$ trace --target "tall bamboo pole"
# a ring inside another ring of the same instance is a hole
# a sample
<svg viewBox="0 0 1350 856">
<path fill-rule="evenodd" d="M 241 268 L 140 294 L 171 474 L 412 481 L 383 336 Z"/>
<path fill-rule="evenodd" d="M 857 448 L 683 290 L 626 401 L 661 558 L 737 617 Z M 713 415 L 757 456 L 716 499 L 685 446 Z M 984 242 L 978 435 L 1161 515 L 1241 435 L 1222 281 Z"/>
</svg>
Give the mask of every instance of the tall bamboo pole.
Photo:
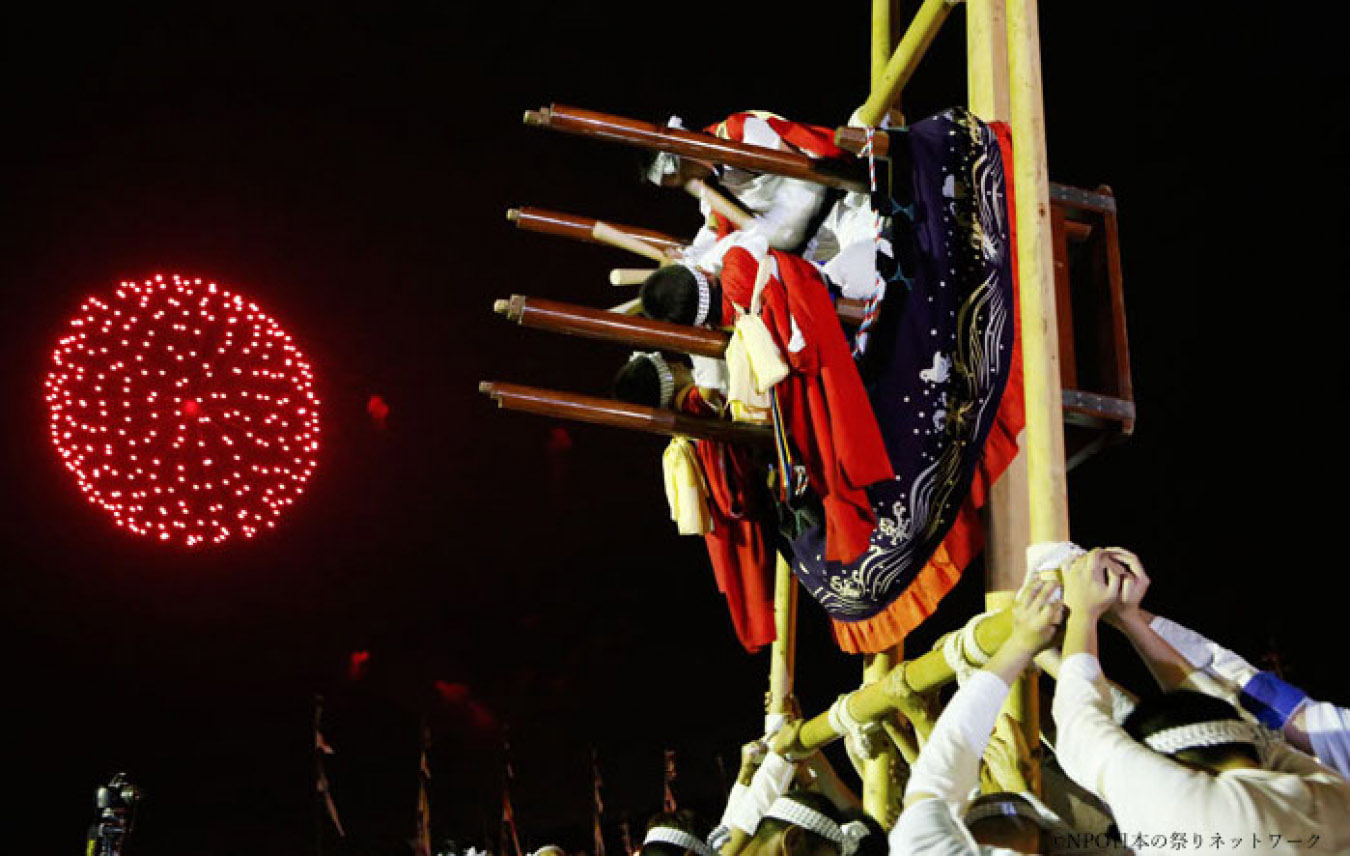
<svg viewBox="0 0 1350 856">
<path fill-rule="evenodd" d="M 1066 540 L 1069 531 L 1057 329 L 1049 193 L 1036 0 L 1007 0 L 1007 24 L 1010 116 L 1014 148 L 1014 179 L 1018 240 L 1026 415 L 1026 439 L 1030 536 L 1033 541 Z"/>
<path fill-rule="evenodd" d="M 994 110 L 1002 110 L 1001 91 L 1007 91 L 1006 114 L 1012 130 L 1021 332 L 1026 423 L 1020 454 L 993 492 L 990 522 L 990 573 L 987 600 L 990 608 L 1009 604 L 1025 572 L 1025 548 L 1032 541 L 1067 539 L 1068 521 L 1058 335 L 1037 6 L 1036 0 L 977 0 L 982 9 L 980 25 L 988 28 L 991 54 L 996 58 L 1001 40 L 1006 57 L 1006 86 L 992 86 Z M 1030 787 L 1040 793 L 1039 735 L 1040 721 L 1038 681 L 1034 671 L 1018 682 L 1004 707 L 1017 720 L 1033 753 Z M 1003 16 L 1005 41 L 999 38 L 999 16 Z"/>
<path fill-rule="evenodd" d="M 878 79 L 874 79 L 871 91 L 866 101 L 858 110 L 858 119 L 863 125 L 874 127 L 878 125 L 912 75 L 956 0 L 925 0 L 916 13 Z"/>
</svg>

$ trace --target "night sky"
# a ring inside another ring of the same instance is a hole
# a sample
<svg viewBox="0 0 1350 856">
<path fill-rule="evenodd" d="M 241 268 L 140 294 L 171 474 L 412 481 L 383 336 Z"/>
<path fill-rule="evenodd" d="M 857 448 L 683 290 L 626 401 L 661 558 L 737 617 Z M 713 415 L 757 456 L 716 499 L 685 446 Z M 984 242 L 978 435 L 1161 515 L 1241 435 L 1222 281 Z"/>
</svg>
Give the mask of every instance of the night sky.
<svg viewBox="0 0 1350 856">
<path fill-rule="evenodd" d="M 516 328 L 491 314 L 492 299 L 520 293 L 603 306 L 618 302 L 604 275 L 631 256 L 512 229 L 505 209 L 529 203 L 692 235 L 698 214 L 685 195 L 640 184 L 631 151 L 522 127 L 521 112 L 554 101 L 659 121 L 676 112 L 696 126 L 749 107 L 834 126 L 865 97 L 869 3 L 822 5 L 800 18 L 782 4 L 458 4 L 112 9 L 36 3 L 4 12 L 0 379 L 3 383 L 3 663 L 5 852 L 78 852 L 99 783 L 123 769 L 147 792 L 133 854 L 309 854 L 315 846 L 311 719 L 314 694 L 325 695 L 330 777 L 351 840 L 326 853 L 403 854 L 412 830 L 419 722 L 431 725 L 435 837 L 480 844 L 498 831 L 503 727 L 509 723 L 522 844 L 589 848 L 590 747 L 604 771 L 610 837 L 660 807 L 662 749 L 678 750 L 681 802 L 713 811 L 718 801 L 717 755 L 734 769 L 738 746 L 758 728 L 768 660 L 738 648 L 699 540 L 675 536 L 659 483 L 661 439 L 498 411 L 475 387 L 488 378 L 603 394 L 626 349 Z M 1073 185 L 1110 184 L 1118 197 L 1138 418 L 1137 434 L 1070 474 L 1073 533 L 1081 543 L 1133 546 L 1155 577 L 1150 604 L 1254 657 L 1277 650 L 1290 677 L 1318 696 L 1346 703 L 1335 647 L 1345 560 L 1339 404 L 1345 385 L 1345 72 L 1329 26 L 1291 21 L 1268 3 L 1175 19 L 1172 4 L 1076 3 L 1043 3 L 1042 27 L 1051 177 Z M 315 366 L 325 407 L 322 459 L 309 493 L 277 529 L 251 542 L 189 552 L 127 535 L 84 500 L 50 448 L 41 388 L 52 344 L 81 299 L 125 279 L 173 272 L 213 278 L 250 296 L 290 329 Z M 860 664 L 832 649 L 821 611 L 802 601 L 798 691 L 811 712 L 856 683 Z M 965 102 L 963 12 L 957 9 L 904 99 L 911 119 Z M 977 609 L 978 566 L 913 642 L 916 651 Z M 1107 671 L 1138 676 L 1121 647 L 1111 647 Z M 391 407 L 384 431 L 365 412 L 372 394 Z M 371 653 L 364 678 L 347 675 L 352 651 Z"/>
</svg>

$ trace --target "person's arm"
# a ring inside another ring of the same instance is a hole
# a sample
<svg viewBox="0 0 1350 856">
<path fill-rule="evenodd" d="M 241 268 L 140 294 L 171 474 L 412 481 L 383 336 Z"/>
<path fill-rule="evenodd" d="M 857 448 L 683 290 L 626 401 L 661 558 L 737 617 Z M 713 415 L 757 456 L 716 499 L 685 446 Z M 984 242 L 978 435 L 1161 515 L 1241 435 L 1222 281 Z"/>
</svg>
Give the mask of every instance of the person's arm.
<svg viewBox="0 0 1350 856">
<path fill-rule="evenodd" d="M 1309 701 L 1300 708 L 1285 726 L 1284 732 L 1292 744 L 1301 748 L 1306 746 L 1321 763 L 1335 770 L 1342 776 L 1350 779 L 1350 710 L 1325 702 Z M 1291 735 L 1292 730 L 1299 739 Z"/>
<path fill-rule="evenodd" d="M 1317 754 L 1305 725 L 1306 694 L 1269 672 L 1262 672 L 1235 653 L 1192 630 L 1141 608 L 1140 603 L 1150 582 L 1138 557 L 1128 551 L 1113 548 L 1108 551 L 1129 569 L 1131 577 L 1123 583 L 1120 601 L 1108 611 L 1107 619 L 1125 634 L 1164 690 L 1185 687 L 1224 699 L 1268 727 L 1281 731 L 1290 744 L 1307 753 Z"/>
<path fill-rule="evenodd" d="M 1030 790 L 1031 752 L 1015 719 L 1005 711 L 999 717 L 983 757 L 982 780 L 982 789 L 985 793 L 1004 792 L 1022 793 Z"/>
<path fill-rule="evenodd" d="M 1059 763 L 1070 778 L 1108 803 L 1122 828 L 1139 828 L 1131 824 L 1148 823 L 1151 828 L 1189 828 L 1209 814 L 1208 799 L 1212 791 L 1210 776 L 1180 766 L 1130 738 L 1112 718 L 1110 697 L 1097 655 L 1097 626 L 1102 616 L 1120 597 L 1124 576 L 1109 569 L 1112 561 L 1100 551 L 1092 551 L 1072 563 L 1064 573 L 1064 600 L 1069 611 L 1063 651 L 1052 709 L 1057 731 L 1056 753 Z"/>
<path fill-rule="evenodd" d="M 1114 575 L 1120 578 L 1119 596 L 1103 614 L 1103 619 L 1112 624 L 1124 633 L 1162 689 L 1168 691 L 1184 686 L 1196 670 L 1189 660 L 1168 643 L 1150 624 L 1152 616 L 1141 610 L 1141 602 L 1151 582 L 1140 560 L 1131 552 L 1113 548 L 1102 553 L 1123 567 L 1125 573 Z"/>
<path fill-rule="evenodd" d="M 993 730 L 999 712 L 1013 682 L 1030 664 L 1034 656 L 1053 640 L 1063 607 L 1055 595 L 1058 585 L 1040 580 L 1019 593 L 1013 607 L 1014 626 L 1011 635 L 997 653 L 958 690 L 944 710 L 912 769 L 905 800 L 906 808 L 927 800 L 939 799 L 951 804 L 962 804 L 979 784 L 979 763 Z"/>
</svg>

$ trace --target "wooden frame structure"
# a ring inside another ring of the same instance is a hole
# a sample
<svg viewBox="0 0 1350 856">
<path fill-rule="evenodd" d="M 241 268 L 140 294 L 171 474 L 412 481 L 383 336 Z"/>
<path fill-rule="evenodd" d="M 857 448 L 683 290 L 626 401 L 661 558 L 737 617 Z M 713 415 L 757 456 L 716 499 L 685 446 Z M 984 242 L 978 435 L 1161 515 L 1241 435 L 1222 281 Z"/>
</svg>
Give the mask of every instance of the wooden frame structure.
<svg viewBox="0 0 1350 856">
<path fill-rule="evenodd" d="M 1087 191 L 1048 182 L 1036 0 L 966 0 L 967 96 L 972 114 L 987 122 L 1007 122 L 1013 138 L 1013 163 L 1006 166 L 1016 190 L 1017 271 L 1026 422 L 1020 452 L 993 489 L 986 515 L 986 617 L 975 619 L 970 635 L 984 652 L 993 653 L 1011 631 L 1009 604 L 1024 575 L 1027 544 L 1069 538 L 1066 470 L 1112 440 L 1132 432 L 1134 416 L 1115 200 L 1108 188 Z M 524 115 L 527 124 L 851 190 L 865 189 L 862 163 L 821 164 L 806 157 L 555 104 Z M 897 99 L 958 0 L 923 0 L 902 37 L 896 38 L 898 0 L 872 0 L 871 90 L 854 119 L 871 128 L 898 116 Z M 558 332 L 714 357 L 725 349 L 727 336 L 549 301 L 517 296 L 497 303 L 497 311 L 520 324 Z M 549 390 L 487 382 L 482 389 L 505 407 L 666 434 L 682 434 L 746 443 L 765 443 L 769 433 L 760 426 L 725 432 L 709 420 Z M 915 712 L 913 699 L 953 680 L 953 668 L 938 649 L 904 662 L 900 646 L 865 658 L 862 686 L 845 700 L 852 719 L 869 722 Z M 682 249 L 683 241 L 661 233 L 538 208 L 518 208 L 507 215 L 521 229 L 622 246 L 663 264 Z M 788 563 L 780 558 L 775 583 L 775 623 L 779 634 L 770 656 L 769 717 L 788 713 L 793 682 L 796 588 Z M 892 772 L 903 741 L 897 741 L 863 765 L 864 808 L 884 824 L 894 821 L 901 799 Z M 783 752 L 812 750 L 841 736 L 824 713 L 780 730 L 773 745 Z M 1022 726 L 1029 746 L 1040 746 L 1037 677 L 1029 673 L 1015 685 L 1007 706 Z M 866 136 L 859 128 L 842 128 L 835 137 L 840 146 L 858 153 Z M 842 304 L 840 319 L 856 325 L 862 307 Z M 871 154 L 885 157 L 887 137 L 875 134 Z M 736 852 L 735 840 L 723 856 Z"/>
</svg>

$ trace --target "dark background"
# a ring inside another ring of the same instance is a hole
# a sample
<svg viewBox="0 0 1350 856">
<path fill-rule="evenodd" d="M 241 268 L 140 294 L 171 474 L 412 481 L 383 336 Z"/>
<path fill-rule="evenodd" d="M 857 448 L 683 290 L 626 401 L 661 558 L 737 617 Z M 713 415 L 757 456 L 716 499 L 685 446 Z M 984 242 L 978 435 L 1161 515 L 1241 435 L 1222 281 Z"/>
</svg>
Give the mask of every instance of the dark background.
<svg viewBox="0 0 1350 856">
<path fill-rule="evenodd" d="M 0 378 L 3 382 L 3 683 L 6 852 L 76 853 L 100 782 L 123 768 L 148 792 L 133 853 L 302 853 L 314 851 L 312 695 L 326 694 L 330 776 L 351 839 L 332 853 L 405 854 L 412 827 L 419 721 L 431 723 L 435 834 L 481 845 L 499 821 L 503 726 L 509 722 L 523 844 L 589 848 L 590 746 L 604 768 L 612 847 L 622 818 L 637 826 L 660 802 L 662 749 L 678 750 L 682 801 L 717 811 L 716 754 L 734 769 L 737 746 L 757 730 L 768 662 L 738 649 L 698 540 L 677 538 L 665 517 L 657 438 L 548 421 L 494 410 L 475 385 L 492 377 L 601 393 L 625 350 L 514 328 L 490 314 L 491 299 L 519 292 L 605 306 L 616 301 L 604 273 L 630 260 L 618 252 L 514 231 L 502 217 L 507 206 L 532 203 L 690 234 L 698 221 L 686 197 L 639 184 L 630 152 L 521 127 L 521 111 L 555 101 L 660 121 L 674 111 L 696 126 L 749 107 L 825 124 L 841 123 L 866 93 L 869 5 L 531 3 L 89 9 L 59 4 L 11 5 L 4 13 Z M 1119 201 L 1139 425 L 1136 436 L 1070 474 L 1073 531 L 1078 541 L 1135 547 L 1155 577 L 1152 605 L 1254 656 L 1277 649 L 1292 680 L 1343 704 L 1337 645 L 1345 566 L 1339 400 L 1344 387 L 1345 76 L 1331 30 L 1261 3 L 1211 16 L 1186 5 L 1055 1 L 1041 8 L 1051 177 L 1078 186 L 1112 185 Z M 50 344 L 83 296 L 156 271 L 211 276 L 255 299 L 289 328 L 316 367 L 326 408 L 322 461 L 309 493 L 274 533 L 219 550 L 169 550 L 124 534 L 83 500 L 47 444 L 41 385 Z M 803 602 L 798 689 L 811 712 L 857 681 L 859 663 L 833 650 L 819 610 Z M 904 99 L 911 118 L 965 101 L 963 10 L 957 9 Z M 963 621 L 981 600 L 977 567 L 910 648 Z M 364 412 L 373 393 L 392 408 L 384 432 Z M 367 676 L 348 680 L 348 655 L 370 651 Z M 436 680 L 463 685 L 449 701 L 432 689 Z"/>
</svg>

